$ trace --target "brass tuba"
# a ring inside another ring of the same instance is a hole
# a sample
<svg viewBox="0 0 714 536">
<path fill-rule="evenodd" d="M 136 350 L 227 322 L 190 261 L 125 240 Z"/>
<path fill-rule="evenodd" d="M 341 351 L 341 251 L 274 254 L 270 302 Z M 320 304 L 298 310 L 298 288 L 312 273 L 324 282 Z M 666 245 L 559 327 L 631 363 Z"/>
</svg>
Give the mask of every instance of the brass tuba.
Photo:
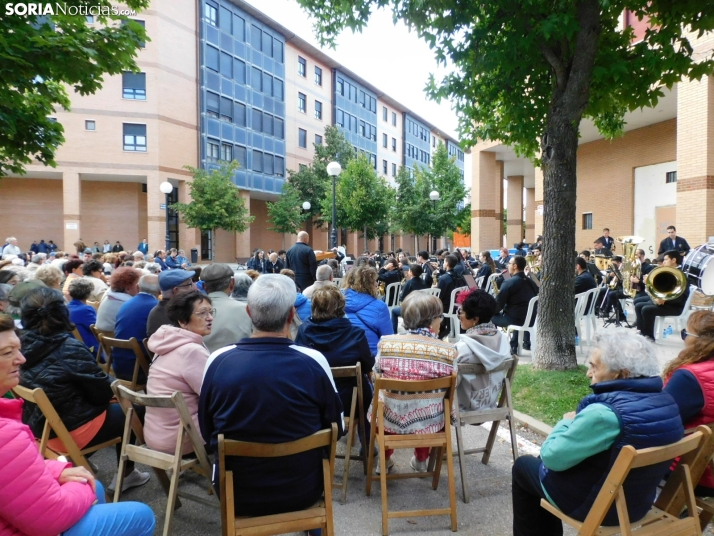
<svg viewBox="0 0 714 536">
<path fill-rule="evenodd" d="M 677 268 L 673 267 L 660 266 L 652 270 L 647 276 L 647 281 L 645 285 L 645 289 L 647 293 L 653 300 L 658 299 L 666 301 L 672 300 L 681 296 L 688 287 L 688 282 L 685 274 Z"/>
<path fill-rule="evenodd" d="M 641 264 L 636 253 L 638 245 L 645 240 L 637 236 L 626 236 L 615 239 L 623 245 L 622 255 L 623 261 L 619 270 L 622 277 L 622 283 L 623 293 L 630 297 L 634 297 L 636 293 L 636 289 L 632 285 L 630 278 L 633 276 L 639 278 L 641 277 Z"/>
<path fill-rule="evenodd" d="M 526 263 L 527 263 L 527 267 L 531 273 L 538 274 L 541 270 L 541 266 L 539 258 L 530 251 L 525 257 Z"/>
</svg>

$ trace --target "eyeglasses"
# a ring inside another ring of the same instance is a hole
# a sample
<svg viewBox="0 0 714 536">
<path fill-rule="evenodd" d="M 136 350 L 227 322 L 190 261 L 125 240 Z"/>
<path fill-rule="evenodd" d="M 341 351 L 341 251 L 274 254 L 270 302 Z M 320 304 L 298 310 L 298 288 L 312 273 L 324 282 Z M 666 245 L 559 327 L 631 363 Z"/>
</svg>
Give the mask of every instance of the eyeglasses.
<svg viewBox="0 0 714 536">
<path fill-rule="evenodd" d="M 690 336 L 693 337 L 699 338 L 699 335 L 691 333 L 685 330 L 682 330 L 681 332 L 681 336 L 682 340 L 686 340 L 686 338 Z"/>
<path fill-rule="evenodd" d="M 462 308 L 458 308 L 456 312 L 457 316 L 461 316 L 463 313 L 463 312 Z"/>
<path fill-rule="evenodd" d="M 194 285 L 194 283 L 192 279 L 190 279 L 188 280 L 180 285 L 174 288 L 179 288 L 190 287 Z"/>
<path fill-rule="evenodd" d="M 215 317 L 216 315 L 216 310 L 217 309 L 213 308 L 194 312 L 192 314 L 206 320 L 210 317 Z"/>
</svg>

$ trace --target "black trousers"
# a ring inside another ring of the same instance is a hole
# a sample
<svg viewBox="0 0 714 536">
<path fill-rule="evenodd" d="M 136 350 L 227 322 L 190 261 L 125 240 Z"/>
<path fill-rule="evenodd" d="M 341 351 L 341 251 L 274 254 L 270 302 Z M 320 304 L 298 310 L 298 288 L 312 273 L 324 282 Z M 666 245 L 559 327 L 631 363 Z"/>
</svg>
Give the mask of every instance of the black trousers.
<svg viewBox="0 0 714 536">
<path fill-rule="evenodd" d="M 563 536 L 563 526 L 561 521 L 540 506 L 541 499 L 546 497 L 541 485 L 539 477 L 540 458 L 527 455 L 522 455 L 517 459 L 512 468 L 513 536 Z"/>
<path fill-rule="evenodd" d="M 504 313 L 500 313 L 493 316 L 491 321 L 495 325 L 499 327 L 507 327 L 511 325 L 523 326 L 525 319 L 512 317 Z M 516 346 L 514 345 L 517 344 L 517 339 L 518 333 L 513 331 L 511 342 L 512 346 Z M 524 336 L 524 342 L 530 342 L 530 333 L 525 331 Z"/>
</svg>

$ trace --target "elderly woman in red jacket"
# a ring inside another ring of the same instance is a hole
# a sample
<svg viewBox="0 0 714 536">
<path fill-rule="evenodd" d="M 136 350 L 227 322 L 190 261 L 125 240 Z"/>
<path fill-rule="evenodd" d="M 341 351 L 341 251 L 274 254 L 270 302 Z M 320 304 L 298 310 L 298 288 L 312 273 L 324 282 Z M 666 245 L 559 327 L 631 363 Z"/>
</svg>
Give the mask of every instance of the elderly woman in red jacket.
<svg viewBox="0 0 714 536">
<path fill-rule="evenodd" d="M 61 533 L 65 536 L 91 535 L 96 536 L 148 536 L 153 534 L 155 519 L 151 509 L 144 504 L 133 502 L 106 504 L 103 488 L 90 472 L 82 467 L 72 467 L 71 463 L 53 460 L 44 460 L 38 451 L 32 431 L 21 422 L 23 400 L 0 398 L 0 535 L 5 536 L 15 535 L 54 536 Z M 20 382 L 20 366 L 26 361 L 20 351 L 21 343 L 16 333 L 13 319 L 8 315 L 0 314 L 0 397 L 4 396 Z"/>
</svg>

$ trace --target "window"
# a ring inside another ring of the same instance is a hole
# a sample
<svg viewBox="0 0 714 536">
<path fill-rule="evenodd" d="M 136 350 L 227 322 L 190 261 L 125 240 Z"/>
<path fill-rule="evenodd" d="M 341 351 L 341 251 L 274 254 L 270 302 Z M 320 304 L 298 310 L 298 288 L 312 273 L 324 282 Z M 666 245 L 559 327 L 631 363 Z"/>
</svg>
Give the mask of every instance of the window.
<svg viewBox="0 0 714 536">
<path fill-rule="evenodd" d="M 219 158 L 220 147 L 218 142 L 213 140 L 208 140 L 206 150 L 206 159 L 212 161 L 217 161 Z"/>
<path fill-rule="evenodd" d="M 253 66 L 251 69 L 251 84 L 252 88 L 258 91 L 262 91 L 262 71 Z"/>
<path fill-rule="evenodd" d="M 336 110 L 336 124 L 342 127 L 344 127 L 344 114 L 343 110 Z"/>
<path fill-rule="evenodd" d="M 93 24 L 94 22 L 94 16 L 92 15 L 87 15 L 86 17 L 85 15 L 86 22 L 89 24 Z"/>
<path fill-rule="evenodd" d="M 211 46 L 206 46 L 206 66 L 211 69 L 217 72 L 220 70 L 220 62 L 219 57 L 220 55 L 218 49 Z"/>
<path fill-rule="evenodd" d="M 262 132 L 262 121 L 263 115 L 261 111 L 255 108 L 252 108 L 252 122 L 251 127 L 253 131 L 258 132 Z"/>
<path fill-rule="evenodd" d="M 319 86 L 322 86 L 322 69 L 319 67 L 315 66 L 315 84 Z"/>
<path fill-rule="evenodd" d="M 253 171 L 262 172 L 263 170 L 263 152 L 253 149 L 252 168 Z"/>
<path fill-rule="evenodd" d="M 277 78 L 273 78 L 273 96 L 281 101 L 282 101 L 284 97 L 283 94 L 283 81 Z"/>
<path fill-rule="evenodd" d="M 128 24 L 129 20 L 139 25 L 143 28 L 145 28 L 145 21 L 143 20 L 130 19 L 126 19 L 121 21 L 121 25 L 123 26 L 127 24 Z M 140 46 L 141 48 L 145 48 L 145 42 L 140 42 Z"/>
<path fill-rule="evenodd" d="M 299 172 L 301 172 L 307 169 L 307 165 L 305 164 L 299 164 Z"/>
<path fill-rule="evenodd" d="M 263 128 L 262 130 L 264 133 L 273 136 L 274 125 L 273 116 L 264 112 L 263 115 Z"/>
<path fill-rule="evenodd" d="M 365 122 L 360 120 L 359 123 L 359 134 L 364 137 L 366 137 Z"/>
<path fill-rule="evenodd" d="M 218 95 L 211 92 L 206 92 L 206 112 L 209 117 L 219 118 L 220 114 L 220 99 Z"/>
<path fill-rule="evenodd" d="M 370 154 L 369 157 L 370 162 L 371 162 L 374 169 L 376 170 L 377 168 L 377 159 L 375 154 Z"/>
<path fill-rule="evenodd" d="M 396 138 L 392 138 L 392 151 L 395 152 L 397 151 L 397 142 Z"/>
<path fill-rule="evenodd" d="M 315 118 L 321 120 L 322 120 L 322 103 L 319 101 L 315 101 Z"/>
<path fill-rule="evenodd" d="M 340 78 L 338 78 L 337 81 L 337 93 L 341 95 L 342 96 L 344 96 L 344 81 Z"/>
<path fill-rule="evenodd" d="M 306 95 L 301 93 L 298 93 L 298 108 L 299 112 L 304 113 L 306 113 Z"/>
<path fill-rule="evenodd" d="M 397 125 L 397 117 L 395 112 L 392 112 L 392 125 L 395 126 Z"/>
<path fill-rule="evenodd" d="M 245 71 L 246 66 L 244 62 L 238 59 L 234 59 L 234 65 L 233 69 L 234 75 L 234 80 L 245 86 L 246 83 L 246 69 Z"/>
<path fill-rule="evenodd" d="M 397 167 L 396 163 L 392 163 L 392 174 L 391 172 L 392 177 L 396 177 Z"/>
<path fill-rule="evenodd" d="M 258 51 L 261 51 L 262 41 L 262 32 L 257 26 L 253 25 L 251 27 L 251 47 Z"/>
<path fill-rule="evenodd" d="M 386 176 L 388 168 L 388 164 L 387 160 L 383 160 L 382 166 L 383 170 L 383 172 Z"/>
<path fill-rule="evenodd" d="M 383 121 L 385 121 L 385 123 L 388 119 L 388 111 L 386 107 L 383 107 L 382 116 L 383 114 Z"/>
<path fill-rule="evenodd" d="M 277 39 L 273 39 L 273 56 L 276 61 L 282 64 L 283 62 L 283 44 L 279 41 Z"/>
<path fill-rule="evenodd" d="M 279 176 L 283 176 L 284 174 L 284 158 L 279 156 L 275 156 L 274 161 L 274 175 Z"/>
<path fill-rule="evenodd" d="M 123 148 L 125 151 L 140 152 L 147 152 L 147 139 L 146 141 L 147 133 L 146 135 L 147 129 L 145 124 L 135 124 L 123 123 Z"/>
<path fill-rule="evenodd" d="M 383 137 L 382 142 L 384 148 L 387 148 L 388 144 L 388 138 L 387 134 L 383 133 Z"/>
<path fill-rule="evenodd" d="M 283 139 L 284 137 L 284 125 L 283 120 L 275 116 L 274 121 L 274 135 L 276 138 Z"/>
<path fill-rule="evenodd" d="M 146 73 L 140 73 L 122 72 L 122 98 L 126 99 L 141 100 L 146 100 Z"/>
<path fill-rule="evenodd" d="M 436 146 L 436 138 L 434 137 L 432 137 L 432 147 L 435 148 Z"/>
<path fill-rule="evenodd" d="M 263 31 L 262 38 L 262 48 L 263 52 L 266 56 L 273 57 L 273 38 L 267 33 Z"/>
<path fill-rule="evenodd" d="M 233 121 L 233 101 L 229 98 L 221 97 L 220 109 L 220 113 L 221 119 L 231 122 Z"/>
<path fill-rule="evenodd" d="M 582 229 L 585 230 L 590 230 L 593 228 L 592 213 L 583 213 L 582 216 Z"/>
<path fill-rule="evenodd" d="M 307 136 L 307 131 L 303 129 L 298 129 L 299 131 L 299 147 L 303 148 L 307 148 L 307 140 L 306 142 Z"/>
<path fill-rule="evenodd" d="M 298 75 L 304 77 L 306 77 L 306 60 L 298 55 Z"/>
<path fill-rule="evenodd" d="M 218 13 L 217 6 L 209 2 L 206 2 L 204 10 L 204 14 L 206 21 L 215 26 L 217 26 L 218 20 Z"/>
<path fill-rule="evenodd" d="M 245 168 L 247 164 L 246 162 L 247 154 L 247 149 L 243 146 L 235 145 L 235 158 L 239 163 L 241 168 Z"/>
<path fill-rule="evenodd" d="M 246 123 L 246 106 L 243 104 L 238 102 L 234 102 L 234 120 L 233 122 L 237 125 L 245 127 Z"/>
<path fill-rule="evenodd" d="M 263 173 L 267 175 L 274 175 L 274 158 L 272 154 L 265 153 L 263 156 Z"/>
<path fill-rule="evenodd" d="M 676 183 L 677 181 L 677 171 L 673 171 L 671 172 L 667 172 L 666 175 L 666 183 Z"/>
<path fill-rule="evenodd" d="M 93 120 L 85 120 L 85 130 L 90 131 L 95 131 L 96 129 L 96 122 Z"/>
<path fill-rule="evenodd" d="M 315 145 L 322 145 L 322 143 L 323 139 L 321 135 L 316 134 L 315 137 Z"/>
<path fill-rule="evenodd" d="M 232 79 L 233 77 L 232 66 L 233 68 L 233 58 L 231 55 L 221 52 L 220 57 L 220 73 L 227 78 Z"/>
<path fill-rule="evenodd" d="M 232 31 L 233 29 L 233 36 L 241 41 L 245 41 L 245 20 L 237 15 L 233 14 L 232 19 L 233 17 Z"/>
<path fill-rule="evenodd" d="M 219 16 L 219 25 L 220 29 L 230 35 L 232 34 L 232 13 L 227 9 L 223 7 L 220 7 Z"/>
<path fill-rule="evenodd" d="M 233 146 L 228 144 L 223 143 L 221 146 L 221 160 L 229 162 L 233 160 Z"/>
<path fill-rule="evenodd" d="M 272 76 L 264 72 L 263 73 L 263 86 L 262 91 L 267 95 L 272 95 L 273 91 L 273 80 Z"/>
</svg>

